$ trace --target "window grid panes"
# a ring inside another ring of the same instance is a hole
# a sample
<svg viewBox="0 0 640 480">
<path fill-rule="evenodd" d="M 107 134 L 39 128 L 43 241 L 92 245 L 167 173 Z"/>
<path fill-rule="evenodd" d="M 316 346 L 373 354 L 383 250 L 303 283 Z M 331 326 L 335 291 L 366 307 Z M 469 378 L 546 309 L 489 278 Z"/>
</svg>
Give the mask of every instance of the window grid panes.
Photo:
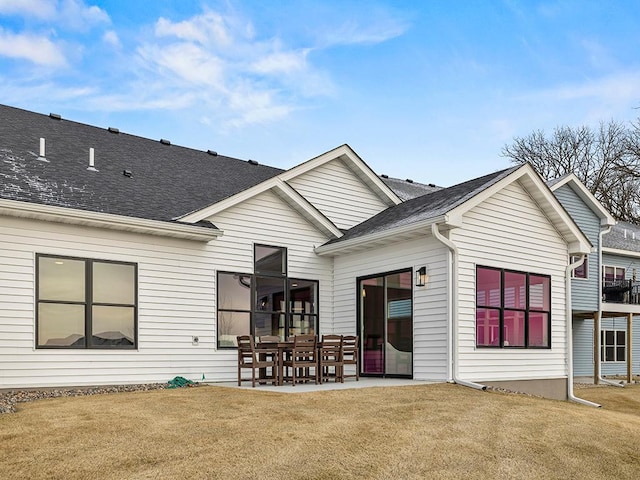
<svg viewBox="0 0 640 480">
<path fill-rule="evenodd" d="M 217 335 L 219 348 L 236 347 L 236 336 L 250 334 L 256 336 L 275 335 L 283 339 L 296 334 L 316 334 L 318 327 L 318 282 L 313 280 L 288 278 L 286 264 L 287 252 L 285 248 L 262 245 L 254 245 L 254 274 L 223 272 L 218 273 L 217 291 L 218 307 L 218 328 Z"/>
<path fill-rule="evenodd" d="M 601 357 L 603 362 L 626 362 L 626 331 L 622 330 L 601 330 Z"/>
<path fill-rule="evenodd" d="M 516 348 L 550 348 L 550 327 L 551 323 L 550 304 L 551 280 L 549 276 L 478 266 L 476 270 L 476 347 Z"/>
<path fill-rule="evenodd" d="M 38 254 L 36 259 L 37 265 L 37 317 L 36 340 L 37 348 L 136 348 L 137 310 L 137 264 L 45 255 Z"/>
</svg>

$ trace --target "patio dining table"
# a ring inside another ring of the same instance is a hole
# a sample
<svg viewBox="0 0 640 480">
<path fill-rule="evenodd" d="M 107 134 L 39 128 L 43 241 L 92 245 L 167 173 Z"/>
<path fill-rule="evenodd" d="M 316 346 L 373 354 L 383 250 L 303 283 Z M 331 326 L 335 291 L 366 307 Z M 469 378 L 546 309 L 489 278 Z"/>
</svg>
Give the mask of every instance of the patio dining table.
<svg viewBox="0 0 640 480">
<path fill-rule="evenodd" d="M 277 370 L 278 378 L 277 385 L 282 386 L 284 383 L 284 358 L 286 353 L 291 350 L 294 344 L 294 340 L 287 340 L 285 341 L 261 341 L 257 343 L 257 348 L 277 348 L 278 352 L 278 365 Z M 317 340 L 317 347 L 319 350 L 322 346 L 322 342 Z"/>
</svg>

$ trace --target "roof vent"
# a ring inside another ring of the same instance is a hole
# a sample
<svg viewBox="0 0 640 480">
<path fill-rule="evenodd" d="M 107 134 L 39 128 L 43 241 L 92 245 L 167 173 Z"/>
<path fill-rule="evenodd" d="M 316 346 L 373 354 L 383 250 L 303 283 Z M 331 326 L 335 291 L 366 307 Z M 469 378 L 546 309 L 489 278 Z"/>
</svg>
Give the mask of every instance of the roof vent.
<svg viewBox="0 0 640 480">
<path fill-rule="evenodd" d="M 124 171 L 123 169 L 123 176 L 130 178 L 133 176 L 132 171 L 130 170 L 125 169 Z"/>
<path fill-rule="evenodd" d="M 437 186 L 436 185 L 432 183 L 431 183 L 429 184 L 428 185 L 428 186 L 433 188 Z"/>
<path fill-rule="evenodd" d="M 160 143 L 161 143 L 165 145 L 171 145 L 171 142 L 169 140 L 165 139 L 160 139 Z"/>
<path fill-rule="evenodd" d="M 406 179 L 406 182 L 410 183 L 414 183 L 415 182 L 411 179 Z"/>
<path fill-rule="evenodd" d="M 89 171 L 98 172 L 98 171 L 95 167 L 95 161 L 94 148 L 90 148 L 89 151 L 89 167 L 87 167 L 88 172 Z"/>
<path fill-rule="evenodd" d="M 207 150 L 207 152 L 208 154 L 213 156 L 217 156 L 219 154 L 216 151 L 212 150 Z"/>
<path fill-rule="evenodd" d="M 389 178 L 388 175 L 384 174 L 379 175 L 381 176 L 381 178 L 389 179 L 387 178 Z"/>
<path fill-rule="evenodd" d="M 37 159 L 40 161 L 47 162 L 48 164 L 49 160 L 46 159 L 45 150 L 45 138 L 40 138 L 39 141 L 39 155 Z"/>
<path fill-rule="evenodd" d="M 248 163 L 252 165 L 258 165 L 259 163 L 255 160 L 250 159 L 246 161 L 248 162 Z"/>
<path fill-rule="evenodd" d="M 51 119 L 61 120 L 62 118 L 60 114 L 52 113 L 49 114 L 49 115 Z"/>
<path fill-rule="evenodd" d="M 108 127 L 108 131 L 112 133 L 118 134 L 119 133 L 119 129 L 114 127 Z"/>
</svg>

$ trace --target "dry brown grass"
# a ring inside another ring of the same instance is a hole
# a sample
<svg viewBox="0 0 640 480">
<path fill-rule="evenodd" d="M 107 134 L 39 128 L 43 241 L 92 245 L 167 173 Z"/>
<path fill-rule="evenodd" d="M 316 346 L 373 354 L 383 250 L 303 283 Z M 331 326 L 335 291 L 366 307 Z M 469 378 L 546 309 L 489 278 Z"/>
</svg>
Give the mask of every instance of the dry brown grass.
<svg viewBox="0 0 640 480">
<path fill-rule="evenodd" d="M 149 478 L 292 479 L 313 479 L 536 478 L 588 479 L 617 478 L 638 478 L 640 471 L 638 448 L 640 441 L 640 387 L 579 389 L 578 395 L 603 403 L 603 409 L 518 395 L 482 392 L 455 385 L 440 384 L 387 388 L 372 388 L 292 394 L 214 387 L 155 391 L 45 400 L 19 405 L 19 413 L 0 415 L 0 479 L 145 479 Z"/>
</svg>

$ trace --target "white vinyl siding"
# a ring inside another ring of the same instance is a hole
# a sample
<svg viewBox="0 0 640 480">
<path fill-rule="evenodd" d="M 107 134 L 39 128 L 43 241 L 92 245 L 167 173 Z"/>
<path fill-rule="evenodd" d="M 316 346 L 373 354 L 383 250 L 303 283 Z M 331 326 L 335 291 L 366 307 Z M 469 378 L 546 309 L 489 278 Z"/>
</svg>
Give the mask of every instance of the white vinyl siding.
<svg viewBox="0 0 640 480">
<path fill-rule="evenodd" d="M 348 229 L 377 214 L 387 207 L 379 197 L 373 193 L 367 185 L 360 180 L 352 170 L 348 168 L 342 160 L 335 159 L 297 177 L 291 179 L 288 183 L 302 195 L 340 229 Z"/>
<path fill-rule="evenodd" d="M 572 309 L 580 311 L 596 311 L 598 307 L 600 272 L 599 258 L 600 224 L 600 219 L 573 190 L 569 185 L 563 185 L 553 192 L 555 196 L 570 214 L 576 223 L 594 246 L 595 251 L 587 256 L 588 279 L 572 279 Z"/>
<path fill-rule="evenodd" d="M 566 364 L 565 285 L 564 274 L 568 259 L 568 250 L 566 244 L 535 203 L 518 182 L 514 182 L 466 213 L 463 218 L 464 227 L 451 230 L 451 238 L 459 250 L 459 310 L 458 314 L 459 336 L 459 374 L 462 379 L 476 381 L 516 380 L 566 377 Z M 551 349 L 478 349 L 475 345 L 475 295 L 476 265 L 514 270 L 551 276 Z"/>
<path fill-rule="evenodd" d="M 234 351 L 216 351 L 215 332 L 216 319 L 215 282 L 217 270 L 253 272 L 253 242 L 287 247 L 290 276 L 320 280 L 320 328 L 329 331 L 332 327 L 332 259 L 317 257 L 312 249 L 328 240 L 271 192 L 267 192 L 215 216 L 214 221 L 225 233 L 220 239 L 205 243 L 6 217 L 0 218 L 0 367 L 0 388 L 18 387 L 165 382 L 178 375 L 195 380 L 206 379 L 212 381 L 233 380 L 236 376 L 236 355 Z M 138 263 L 138 348 L 134 350 L 35 350 L 35 254 L 39 253 Z M 192 345 L 192 336 L 199 336 L 199 345 Z"/>
<path fill-rule="evenodd" d="M 415 379 L 442 381 L 447 380 L 447 258 L 447 251 L 441 244 L 426 236 L 422 239 L 401 242 L 388 246 L 335 258 L 334 322 L 336 334 L 355 334 L 357 327 L 357 304 L 359 300 L 359 293 L 357 289 L 357 278 L 410 268 L 414 270 L 422 266 L 428 266 L 429 280 L 425 287 L 413 287 L 413 332 L 414 338 L 413 375 Z"/>
</svg>

